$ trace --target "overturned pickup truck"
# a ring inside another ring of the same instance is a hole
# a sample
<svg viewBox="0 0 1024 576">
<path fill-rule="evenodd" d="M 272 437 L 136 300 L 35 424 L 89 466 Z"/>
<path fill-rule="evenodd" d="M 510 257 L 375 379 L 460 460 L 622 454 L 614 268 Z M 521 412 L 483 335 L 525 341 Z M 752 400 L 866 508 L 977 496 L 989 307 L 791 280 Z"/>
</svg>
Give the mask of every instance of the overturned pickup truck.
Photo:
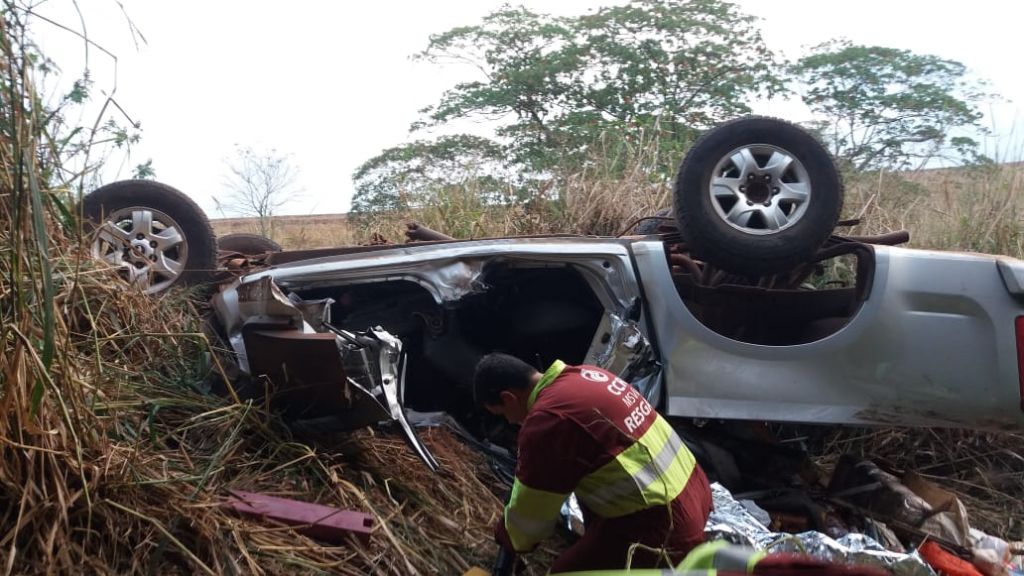
<svg viewBox="0 0 1024 576">
<path fill-rule="evenodd" d="M 251 385 L 264 390 L 289 418 L 332 419 L 352 428 L 388 418 L 401 424 L 418 447 L 404 411 L 446 411 L 481 433 L 496 423 L 472 405 L 471 376 L 478 357 L 492 350 L 507 351 L 542 369 L 556 359 L 605 367 L 631 382 L 665 413 L 680 417 L 821 423 L 1021 429 L 1024 417 L 1024 263 L 1012 258 L 899 248 L 906 234 L 861 239 L 834 234 L 842 203 L 842 186 L 831 158 L 811 135 L 783 121 L 752 117 L 730 122 L 704 135 L 684 160 L 677 180 L 673 224 L 649 234 L 617 238 L 558 236 L 455 240 L 270 253 L 265 268 L 237 278 L 212 297 L 217 327 Z M 212 267 L 216 242 L 200 210 L 180 192 L 151 182 L 131 181 L 100 188 L 85 199 L 84 211 L 96 224 L 95 255 L 125 270 L 127 279 L 154 292 Z M 822 269 L 845 270 L 834 282 L 819 278 Z M 420 446 L 424 461 L 436 464 Z"/>
</svg>

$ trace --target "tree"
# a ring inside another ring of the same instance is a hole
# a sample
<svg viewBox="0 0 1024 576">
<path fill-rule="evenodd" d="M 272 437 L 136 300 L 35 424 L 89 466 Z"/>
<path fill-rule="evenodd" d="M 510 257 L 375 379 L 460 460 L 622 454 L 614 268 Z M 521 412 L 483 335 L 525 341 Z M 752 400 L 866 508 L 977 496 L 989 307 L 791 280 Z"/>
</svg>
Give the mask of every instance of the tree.
<svg viewBox="0 0 1024 576">
<path fill-rule="evenodd" d="M 153 166 L 153 160 L 150 158 L 144 162 L 136 165 L 132 172 L 132 179 L 147 179 L 151 180 L 156 178 L 156 172 Z"/>
<path fill-rule="evenodd" d="M 575 17 L 555 17 L 506 6 L 486 16 L 481 24 L 456 28 L 434 36 L 418 58 L 435 63 L 458 62 L 469 64 L 479 73 L 476 80 L 458 84 L 444 93 L 439 103 L 424 109 L 425 118 L 412 129 L 449 123 L 463 118 L 501 121 L 496 135 L 508 142 L 512 157 L 537 171 L 585 157 L 586 150 L 602 133 L 615 132 L 627 139 L 630 132 L 656 129 L 662 132 L 665 144 L 690 141 L 694 129 L 705 128 L 718 121 L 750 110 L 746 103 L 751 94 L 771 94 L 783 87 L 775 73 L 774 56 L 765 46 L 752 16 L 742 13 L 736 5 L 720 0 L 635 0 L 623 6 L 603 8 L 594 14 Z"/>
<path fill-rule="evenodd" d="M 356 190 L 353 200 L 352 213 L 365 214 L 380 212 L 400 212 L 424 206 L 435 200 L 439 191 L 461 187 L 471 187 L 484 201 L 501 202 L 501 196 L 509 192 L 508 183 L 514 180 L 514 172 L 507 161 L 504 147 L 488 139 L 469 135 L 444 136 L 434 141 L 422 140 L 390 148 L 361 165 L 352 176 Z"/>
<path fill-rule="evenodd" d="M 832 147 L 833 155 L 858 170 L 877 168 L 904 168 L 925 163 L 934 158 L 977 160 L 981 158 L 974 136 L 985 132 L 979 123 L 982 117 L 977 105 L 988 96 L 983 93 L 981 84 L 968 79 L 964 65 L 955 61 L 893 48 L 853 45 L 847 40 L 835 40 L 818 45 L 792 67 L 791 71 L 804 87 L 802 99 L 816 116 L 815 126 Z"/>
<path fill-rule="evenodd" d="M 229 173 L 225 180 L 225 185 L 229 192 L 227 198 L 222 201 L 214 199 L 219 211 L 257 218 L 260 235 L 271 237 L 271 218 L 282 207 L 298 197 L 300 191 L 297 186 L 298 171 L 292 164 L 289 156 L 280 153 L 274 149 L 258 152 L 248 147 L 238 147 L 234 159 L 227 161 Z"/>
</svg>

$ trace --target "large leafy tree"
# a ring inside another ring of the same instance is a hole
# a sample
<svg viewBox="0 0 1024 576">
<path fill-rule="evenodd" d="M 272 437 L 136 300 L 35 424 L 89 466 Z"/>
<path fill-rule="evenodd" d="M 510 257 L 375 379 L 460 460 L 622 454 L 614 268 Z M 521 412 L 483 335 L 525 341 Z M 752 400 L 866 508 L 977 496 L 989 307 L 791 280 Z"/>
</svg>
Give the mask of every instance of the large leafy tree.
<svg viewBox="0 0 1024 576">
<path fill-rule="evenodd" d="M 578 17 L 555 17 L 508 5 L 488 15 L 477 25 L 460 27 L 432 36 L 426 49 L 416 58 L 437 64 L 467 64 L 477 77 L 447 89 L 437 103 L 422 110 L 423 118 L 412 126 L 413 131 L 467 121 L 493 121 L 498 142 L 470 136 L 447 137 L 434 141 L 420 141 L 392 148 L 367 161 L 355 174 L 354 212 L 407 209 L 427 189 L 450 185 L 465 176 L 464 166 L 476 166 L 475 182 L 494 199 L 506 198 L 492 191 L 522 188 L 523 180 L 507 178 L 513 167 L 538 189 L 550 189 L 541 181 L 586 165 L 595 146 L 622 151 L 635 150 L 643 143 L 654 142 L 660 158 L 652 166 L 655 179 L 668 177 L 695 132 L 723 119 L 747 112 L 751 95 L 773 93 L 782 87 L 775 73 L 774 57 L 764 44 L 753 18 L 724 0 L 637 0 Z"/>
<path fill-rule="evenodd" d="M 916 54 L 911 51 L 884 47 L 855 45 L 846 40 L 836 40 L 818 45 L 792 66 L 792 71 L 803 85 L 802 98 L 817 118 L 815 123 L 822 136 L 831 144 L 834 155 L 855 169 L 902 168 L 922 165 L 932 159 L 980 160 L 978 135 L 984 133 L 978 104 L 987 97 L 981 84 L 970 79 L 963 64 L 931 55 Z"/>
<path fill-rule="evenodd" d="M 444 93 L 439 103 L 424 110 L 425 119 L 413 128 L 447 123 L 461 119 L 487 119 L 500 121 L 497 135 L 508 141 L 513 157 L 539 170 L 585 156 L 586 148 L 601 134 L 613 132 L 627 139 L 630 132 L 658 130 L 667 143 L 688 140 L 692 130 L 706 127 L 719 120 L 750 111 L 746 103 L 751 95 L 778 91 L 782 86 L 774 72 L 774 58 L 763 42 L 753 17 L 742 13 L 736 5 L 720 0 L 634 0 L 626 5 L 599 9 L 595 14 L 573 17 L 555 17 L 507 6 L 485 17 L 480 25 L 456 28 L 432 37 L 428 46 L 418 57 L 430 62 L 465 62 L 477 70 L 479 78 L 458 84 Z"/>
<path fill-rule="evenodd" d="M 468 135 L 452 135 L 433 140 L 423 140 L 390 148 L 361 165 L 353 175 L 356 190 L 352 210 L 356 215 L 380 212 L 401 212 L 427 205 L 436 200 L 439 193 L 454 188 L 471 188 L 479 195 L 494 202 L 499 202 L 502 196 L 509 193 L 509 182 L 513 179 L 503 146 L 485 138 Z"/>
</svg>

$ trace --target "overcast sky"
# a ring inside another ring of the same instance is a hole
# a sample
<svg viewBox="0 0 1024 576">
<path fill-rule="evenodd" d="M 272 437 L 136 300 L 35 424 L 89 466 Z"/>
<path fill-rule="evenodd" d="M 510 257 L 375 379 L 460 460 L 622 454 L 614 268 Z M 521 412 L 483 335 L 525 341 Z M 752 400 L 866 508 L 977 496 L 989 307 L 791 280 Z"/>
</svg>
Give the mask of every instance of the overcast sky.
<svg viewBox="0 0 1024 576">
<path fill-rule="evenodd" d="M 469 74 L 467 70 L 413 62 L 408 57 L 426 47 L 428 35 L 475 22 L 503 2 L 484 0 L 265 1 L 261 0 L 122 0 L 124 9 L 147 40 L 136 48 L 117 0 L 79 0 L 89 37 L 117 55 L 117 82 L 113 79 L 114 62 L 93 49 L 89 60 L 98 90 L 116 90 L 116 99 L 129 115 L 142 124 L 142 140 L 119 175 L 109 171 L 107 179 L 130 176 L 129 167 L 151 157 L 158 179 L 189 194 L 213 217 L 219 217 L 212 198 L 224 195 L 225 163 L 237 145 L 274 149 L 291 155 L 305 194 L 282 211 L 289 214 L 334 213 L 349 209 L 352 192 L 351 174 L 358 165 L 386 148 L 411 139 L 407 129 L 422 107 L 435 103 L 443 90 Z M 790 57 L 800 56 L 801 48 L 841 36 L 858 43 L 908 49 L 964 62 L 977 77 L 988 80 L 992 91 L 1011 101 L 991 106 L 986 123 L 996 131 L 988 150 L 1002 159 L 1018 159 L 1024 149 L 1024 78 L 1019 46 L 1024 3 L 1017 0 L 977 0 L 953 4 L 912 0 L 739 0 L 746 11 L 762 18 L 761 26 L 768 45 Z M 35 30 L 45 49 L 70 77 L 82 70 L 80 40 L 58 28 L 40 23 Z M 535 11 L 575 15 L 616 2 L 591 0 L 519 1 Z M 69 0 L 51 0 L 38 9 L 66 25 L 81 29 Z M 799 105 L 771 102 L 758 104 L 757 111 L 803 121 Z"/>
</svg>

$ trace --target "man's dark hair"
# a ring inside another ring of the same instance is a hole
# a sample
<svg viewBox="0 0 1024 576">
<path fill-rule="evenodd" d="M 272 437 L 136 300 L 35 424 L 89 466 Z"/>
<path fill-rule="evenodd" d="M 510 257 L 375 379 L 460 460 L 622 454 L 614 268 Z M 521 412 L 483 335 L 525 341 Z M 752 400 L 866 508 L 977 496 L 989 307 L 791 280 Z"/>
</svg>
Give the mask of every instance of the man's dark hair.
<svg viewBox="0 0 1024 576">
<path fill-rule="evenodd" d="M 474 377 L 474 398 L 477 405 L 489 404 L 494 405 L 500 403 L 500 393 L 505 390 L 513 389 L 518 390 L 524 389 L 529 386 L 532 377 L 537 371 L 529 364 L 513 356 L 502 353 L 492 353 L 483 357 L 476 365 Z"/>
</svg>

